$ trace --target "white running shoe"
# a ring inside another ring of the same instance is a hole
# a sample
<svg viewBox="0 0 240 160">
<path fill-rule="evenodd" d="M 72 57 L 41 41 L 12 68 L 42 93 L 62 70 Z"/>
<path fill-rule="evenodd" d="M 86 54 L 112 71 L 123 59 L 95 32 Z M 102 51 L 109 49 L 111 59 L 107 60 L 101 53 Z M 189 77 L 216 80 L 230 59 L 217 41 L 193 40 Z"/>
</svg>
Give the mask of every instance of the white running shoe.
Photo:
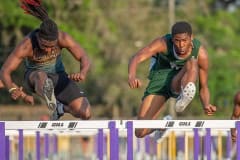
<svg viewBox="0 0 240 160">
<path fill-rule="evenodd" d="M 154 137 L 155 141 L 157 141 L 162 138 L 165 134 L 167 130 L 166 128 L 162 129 L 156 129 L 154 132 Z"/>
<path fill-rule="evenodd" d="M 164 116 L 163 119 L 164 120 L 172 120 L 173 119 L 171 115 L 166 115 L 168 116 Z"/>
<path fill-rule="evenodd" d="M 159 128 L 161 129 L 156 129 L 154 133 L 154 138 L 156 141 L 163 137 L 166 133 L 167 129 L 168 128 Z M 173 119 L 171 115 L 166 115 L 168 116 L 163 117 L 163 120 L 172 120 Z"/>
<path fill-rule="evenodd" d="M 181 92 L 179 96 L 176 101 L 175 108 L 176 112 L 183 112 L 184 110 L 189 104 L 193 99 L 195 95 L 196 91 L 196 87 L 194 83 L 193 82 L 189 82 Z"/>
</svg>

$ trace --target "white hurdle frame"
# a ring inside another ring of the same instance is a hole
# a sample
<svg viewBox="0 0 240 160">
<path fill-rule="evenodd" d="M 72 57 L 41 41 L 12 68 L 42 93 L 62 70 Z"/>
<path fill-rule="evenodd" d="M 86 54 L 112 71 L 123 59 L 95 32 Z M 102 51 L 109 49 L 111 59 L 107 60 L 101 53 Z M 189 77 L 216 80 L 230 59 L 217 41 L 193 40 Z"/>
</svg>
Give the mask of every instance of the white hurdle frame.
<svg viewBox="0 0 240 160">
<path fill-rule="evenodd" d="M 240 160 L 240 121 L 234 120 L 90 120 L 86 121 L 0 121 L 0 157 L 4 160 L 8 160 L 6 156 L 6 146 L 8 145 L 6 142 L 6 135 L 7 131 L 12 130 L 19 130 L 19 137 L 23 137 L 23 130 L 30 130 L 39 132 L 43 132 L 47 130 L 59 130 L 57 131 L 66 130 L 96 129 L 99 130 L 102 136 L 102 129 L 110 129 L 110 160 L 119 160 L 119 153 L 118 140 L 119 136 L 118 131 L 121 130 L 127 131 L 127 160 L 133 160 L 133 142 L 134 130 L 137 128 L 151 128 L 153 129 L 160 128 L 183 129 L 181 130 L 187 129 L 187 130 L 191 129 L 194 131 L 199 128 L 206 129 L 207 133 L 206 135 L 210 137 L 210 129 L 222 129 L 237 128 L 237 151 L 236 149 L 237 156 L 237 160 Z M 21 142 L 19 149 L 19 160 L 23 160 L 23 142 Z M 198 154 L 199 149 L 196 147 L 194 147 L 194 160 L 198 160 Z M 209 154 L 207 156 L 207 160 L 211 160 Z M 194 140 L 194 145 L 200 142 L 195 141 Z M 98 160 L 102 160 L 101 155 Z M 99 153 L 102 153 L 102 150 L 99 150 Z M 100 145 L 102 143 L 100 139 Z"/>
<path fill-rule="evenodd" d="M 120 120 L 89 120 L 87 121 L 0 121 L 0 154 L 1 160 L 8 160 L 9 158 L 6 152 L 7 152 L 8 141 L 5 139 L 9 138 L 6 135 L 8 131 L 17 130 L 19 131 L 19 138 L 18 159 L 20 160 L 24 160 L 23 149 L 23 131 L 36 131 L 36 136 L 40 138 L 40 132 L 52 131 L 57 130 L 55 131 L 78 130 L 88 130 L 86 129 L 92 130 L 97 129 L 99 132 L 98 136 L 100 136 L 98 144 L 101 145 L 103 144 L 103 129 L 109 129 L 110 133 L 110 140 L 111 138 L 110 145 L 110 159 L 116 159 L 116 157 L 119 157 L 118 148 L 118 129 L 123 127 Z M 98 150 L 99 160 L 103 160 L 103 148 L 99 146 Z M 40 148 L 37 148 L 36 155 L 36 160 L 40 160 Z"/>
<path fill-rule="evenodd" d="M 136 120 L 128 121 L 130 120 L 126 121 L 123 121 L 124 124 L 126 124 L 126 128 L 128 128 L 128 136 L 127 134 L 128 140 L 128 149 L 127 160 L 133 160 L 133 150 L 132 146 L 133 138 L 133 130 L 137 128 L 153 128 L 151 129 L 164 128 L 174 129 L 187 130 L 192 129 L 194 132 L 194 136 L 197 136 L 197 129 L 206 129 L 206 140 L 210 141 L 210 138 L 211 134 L 210 129 L 225 129 L 236 128 L 237 130 L 237 140 L 236 144 L 237 148 L 236 152 L 237 154 L 237 160 L 240 160 L 240 121 L 234 120 Z M 195 144 L 199 144 L 199 140 L 198 139 L 194 139 L 194 160 L 198 160 L 199 154 L 199 146 Z M 207 160 L 211 160 L 211 148 L 210 150 L 211 145 L 209 142 L 207 146 L 206 144 L 206 158 Z"/>
</svg>

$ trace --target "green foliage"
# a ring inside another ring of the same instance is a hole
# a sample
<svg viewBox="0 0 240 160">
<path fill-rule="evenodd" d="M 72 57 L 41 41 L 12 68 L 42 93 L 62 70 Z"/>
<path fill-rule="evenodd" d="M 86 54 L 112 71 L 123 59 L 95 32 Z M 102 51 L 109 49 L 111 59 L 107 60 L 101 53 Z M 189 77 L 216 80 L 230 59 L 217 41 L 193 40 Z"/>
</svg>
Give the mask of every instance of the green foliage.
<svg viewBox="0 0 240 160">
<path fill-rule="evenodd" d="M 125 117 L 130 117 L 135 116 L 140 104 L 142 95 L 147 84 L 148 67 L 149 63 L 148 61 L 139 65 L 137 74 L 143 82 L 144 87 L 134 90 L 129 89 L 127 79 L 128 78 L 127 71 L 128 62 L 131 56 L 154 39 L 169 32 L 169 25 L 168 8 L 167 1 L 151 0 L 133 0 L 129 1 L 115 0 L 80 0 L 76 1 L 54 0 L 44 1 L 50 17 L 56 21 L 60 29 L 70 34 L 86 51 L 91 59 L 92 65 L 87 81 L 81 84 L 88 94 L 89 100 L 93 106 L 103 106 L 103 116 L 112 116 L 112 108 L 117 106 L 120 110 L 120 116 Z M 187 20 L 192 24 L 195 37 L 201 40 L 202 44 L 206 47 L 209 53 L 210 62 L 209 81 L 209 86 L 211 93 L 211 103 L 215 104 L 219 106 L 219 111 L 216 116 L 219 118 L 228 118 L 232 110 L 232 102 L 233 96 L 239 88 L 240 78 L 239 72 L 240 44 L 238 46 L 240 29 L 240 21 L 238 21 L 239 14 L 239 10 L 230 13 L 222 10 L 215 10 L 211 7 L 215 0 L 200 1 L 196 0 L 183 1 L 179 0 L 175 9 L 176 20 Z M 1 54 L 0 63 L 2 63 L 6 57 L 16 44 L 29 32 L 40 24 L 40 21 L 30 15 L 25 15 L 20 8 L 17 1 L 6 1 L 1 1 L 0 10 L 0 50 Z M 187 110 L 179 116 L 200 117 L 204 117 L 201 105 L 197 95 Z M 79 63 L 74 60 L 67 50 L 63 50 L 63 55 L 64 63 L 69 73 L 75 72 L 79 72 Z M 14 75 L 16 81 L 21 84 L 23 76 L 23 68 L 21 67 Z M 0 103 L 13 103 L 5 92 L 1 96 Z"/>
</svg>

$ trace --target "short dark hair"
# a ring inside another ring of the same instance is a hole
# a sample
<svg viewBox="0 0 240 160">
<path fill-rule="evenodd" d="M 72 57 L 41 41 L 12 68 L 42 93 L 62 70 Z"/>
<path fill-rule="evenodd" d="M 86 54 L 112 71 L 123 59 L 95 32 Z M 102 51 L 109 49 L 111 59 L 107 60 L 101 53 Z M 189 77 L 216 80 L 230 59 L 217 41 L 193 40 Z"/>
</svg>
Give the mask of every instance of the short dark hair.
<svg viewBox="0 0 240 160">
<path fill-rule="evenodd" d="M 56 40 L 58 37 L 58 29 L 57 25 L 53 20 L 49 19 L 45 19 L 41 24 L 39 30 L 39 37 L 46 40 L 51 41 Z"/>
<path fill-rule="evenodd" d="M 183 21 L 178 21 L 180 22 L 177 22 L 173 25 L 171 30 L 171 34 L 174 35 L 181 33 L 186 33 L 190 35 L 192 34 L 192 29 L 191 25 L 187 22 Z"/>
</svg>

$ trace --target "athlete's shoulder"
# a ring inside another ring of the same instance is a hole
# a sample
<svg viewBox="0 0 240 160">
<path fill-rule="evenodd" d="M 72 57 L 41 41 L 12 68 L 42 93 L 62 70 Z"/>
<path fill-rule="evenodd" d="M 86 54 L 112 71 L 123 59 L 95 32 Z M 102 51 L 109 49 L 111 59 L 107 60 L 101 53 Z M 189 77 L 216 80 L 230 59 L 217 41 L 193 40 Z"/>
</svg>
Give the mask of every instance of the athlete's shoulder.
<svg viewBox="0 0 240 160">
<path fill-rule="evenodd" d="M 201 68 L 204 68 L 208 66 L 209 59 L 208 54 L 206 49 L 202 44 L 199 48 L 198 58 L 198 62 Z"/>
<path fill-rule="evenodd" d="M 201 47 L 201 41 L 199 39 L 195 38 L 194 37 L 192 41 L 194 46 L 195 47 L 199 47 L 197 48 Z"/>
<path fill-rule="evenodd" d="M 19 42 L 11 54 L 15 55 L 19 57 L 26 57 L 31 55 L 32 53 L 33 48 L 32 45 L 31 39 L 28 35 L 24 37 L 22 41 Z"/>
<path fill-rule="evenodd" d="M 58 34 L 58 41 L 60 46 L 63 47 L 67 45 L 67 47 L 69 43 L 70 44 L 74 41 L 71 35 L 66 32 L 63 31 L 59 31 Z"/>
<path fill-rule="evenodd" d="M 66 33 L 68 32 L 60 31 L 59 29 L 58 34 L 58 39 L 63 39 L 71 37 L 70 34 Z"/>
</svg>

